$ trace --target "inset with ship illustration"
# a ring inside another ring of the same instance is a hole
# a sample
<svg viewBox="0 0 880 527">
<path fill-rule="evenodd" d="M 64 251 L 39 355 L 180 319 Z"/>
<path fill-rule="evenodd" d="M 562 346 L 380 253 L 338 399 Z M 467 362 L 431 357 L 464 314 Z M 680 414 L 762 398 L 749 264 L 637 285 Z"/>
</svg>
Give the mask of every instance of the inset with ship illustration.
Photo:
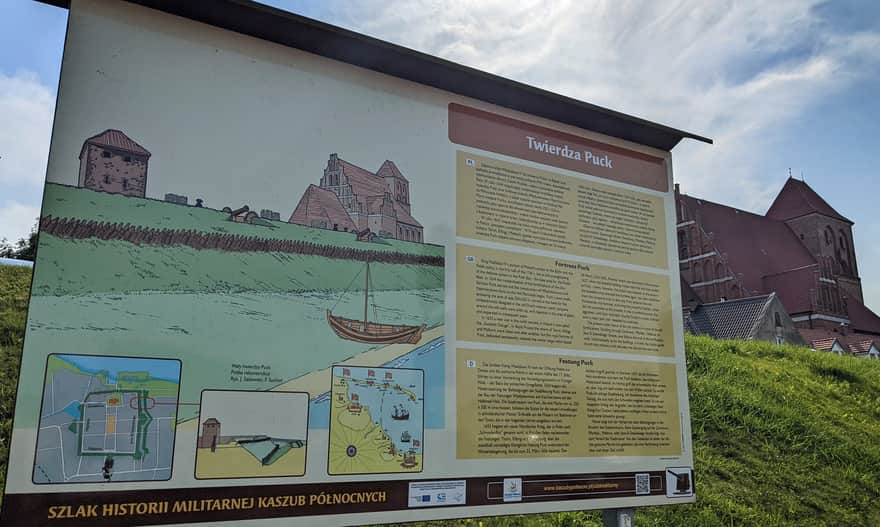
<svg viewBox="0 0 880 527">
<path fill-rule="evenodd" d="M 195 470 L 195 478 L 208 479 L 301 476 L 305 475 L 309 394 L 304 392 L 206 390 L 202 392 Z"/>
<path fill-rule="evenodd" d="M 335 475 L 419 472 L 423 471 L 424 433 L 424 374 L 423 370 L 372 367 L 334 366 L 332 372 L 331 408 L 329 434 L 328 474 Z"/>
</svg>

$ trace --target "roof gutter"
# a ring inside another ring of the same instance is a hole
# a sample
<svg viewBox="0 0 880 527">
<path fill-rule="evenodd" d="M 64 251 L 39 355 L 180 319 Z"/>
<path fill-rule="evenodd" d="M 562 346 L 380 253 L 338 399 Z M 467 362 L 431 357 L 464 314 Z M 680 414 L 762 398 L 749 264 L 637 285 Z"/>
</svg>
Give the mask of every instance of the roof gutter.
<svg viewBox="0 0 880 527">
<path fill-rule="evenodd" d="M 200 0 L 196 2 L 173 0 L 123 0 L 132 3 L 289 47 L 298 49 L 378 72 L 511 109 L 667 151 L 686 138 L 712 144 L 709 138 L 608 109 L 495 75 L 292 13 L 247 0 Z M 69 10 L 71 0 L 35 0 Z"/>
</svg>

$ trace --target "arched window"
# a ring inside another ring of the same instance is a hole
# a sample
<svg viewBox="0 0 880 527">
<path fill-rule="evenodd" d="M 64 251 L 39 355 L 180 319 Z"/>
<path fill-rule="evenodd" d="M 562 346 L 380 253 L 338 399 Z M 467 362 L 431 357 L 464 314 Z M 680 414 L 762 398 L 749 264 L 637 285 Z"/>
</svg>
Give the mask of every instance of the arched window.
<svg viewBox="0 0 880 527">
<path fill-rule="evenodd" d="M 840 249 L 839 260 L 842 268 L 844 272 L 848 273 L 852 272 L 850 261 L 850 255 L 848 246 L 846 233 L 841 229 L 839 232 L 839 251 Z"/>
<path fill-rule="evenodd" d="M 833 244 L 833 240 L 834 236 L 831 227 L 826 227 L 824 231 L 825 243 L 829 246 Z"/>
<path fill-rule="evenodd" d="M 703 264 L 704 272 L 704 277 L 706 281 L 710 281 L 714 278 L 711 273 L 711 264 L 709 260 L 705 260 Z"/>
<path fill-rule="evenodd" d="M 782 327 L 782 323 L 781 318 L 779 312 L 774 312 L 775 327 L 780 328 L 778 327 Z"/>
<path fill-rule="evenodd" d="M 687 259 L 688 257 L 687 236 L 686 232 L 682 230 L 678 232 L 678 243 L 679 249 L 680 259 Z"/>
</svg>

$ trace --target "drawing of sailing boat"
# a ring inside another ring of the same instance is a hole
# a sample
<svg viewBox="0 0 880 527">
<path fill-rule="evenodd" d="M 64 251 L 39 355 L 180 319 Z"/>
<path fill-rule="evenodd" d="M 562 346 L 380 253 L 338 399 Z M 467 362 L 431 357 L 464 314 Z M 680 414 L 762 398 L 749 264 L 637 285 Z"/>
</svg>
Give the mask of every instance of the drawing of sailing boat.
<svg viewBox="0 0 880 527">
<path fill-rule="evenodd" d="M 405 409 L 402 405 L 396 405 L 393 410 L 392 419 L 397 420 L 408 420 L 410 416 L 409 411 Z"/>
<path fill-rule="evenodd" d="M 354 319 L 341 317 L 333 314 L 331 309 L 326 310 L 326 314 L 329 325 L 340 338 L 364 343 L 377 344 L 405 343 L 414 344 L 418 343 L 426 327 L 425 323 L 419 326 L 382 324 L 368 321 L 370 280 L 370 274 L 369 263 L 366 263 L 366 280 L 364 298 L 364 316 L 363 320 Z"/>
</svg>

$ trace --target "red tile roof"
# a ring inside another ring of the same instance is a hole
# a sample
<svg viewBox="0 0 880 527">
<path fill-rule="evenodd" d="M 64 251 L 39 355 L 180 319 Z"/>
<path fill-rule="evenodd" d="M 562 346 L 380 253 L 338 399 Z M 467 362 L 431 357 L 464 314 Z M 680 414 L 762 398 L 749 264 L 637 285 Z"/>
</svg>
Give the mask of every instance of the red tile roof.
<svg viewBox="0 0 880 527">
<path fill-rule="evenodd" d="M 833 351 L 835 342 L 841 347 L 845 349 L 845 347 L 839 343 L 839 339 L 835 338 L 827 338 L 811 342 L 809 346 L 813 349 L 821 351 Z"/>
<path fill-rule="evenodd" d="M 766 214 L 768 218 L 784 221 L 813 213 L 817 213 L 844 221 L 852 224 L 853 222 L 840 214 L 811 188 L 803 181 L 792 178 L 789 178 Z"/>
<path fill-rule="evenodd" d="M 830 351 L 835 341 L 842 347 L 844 352 L 850 353 L 854 355 L 863 355 L 869 353 L 872 345 L 880 349 L 880 338 L 868 335 L 850 333 L 846 334 L 830 329 L 799 329 L 800 334 L 806 341 L 810 343 L 811 348 L 823 351 Z"/>
<path fill-rule="evenodd" d="M 874 339 L 870 338 L 865 338 L 858 340 L 858 336 L 851 336 L 849 339 L 849 345 L 850 351 L 854 354 L 858 355 L 865 354 L 869 353 L 872 346 L 878 347 L 875 343 Z"/>
<path fill-rule="evenodd" d="M 303 195 L 289 219 L 289 223 L 311 226 L 311 219 L 323 219 L 326 223 L 326 228 L 332 229 L 334 224 L 338 226 L 338 230 L 357 231 L 356 227 L 334 192 L 319 187 L 311 183 Z"/>
<path fill-rule="evenodd" d="M 108 129 L 101 133 L 86 139 L 83 146 L 87 144 L 92 144 L 98 146 L 113 148 L 127 152 L 148 157 L 151 156 L 150 152 L 134 141 L 121 131 L 113 129 Z M 83 155 L 81 151 L 80 157 Z"/>
<path fill-rule="evenodd" d="M 748 295 L 776 292 L 788 311 L 793 314 L 802 311 L 805 306 L 809 309 L 809 298 L 804 296 L 803 277 L 817 269 L 818 264 L 812 255 L 785 223 L 730 207 L 682 194 L 679 198 L 688 210 L 689 217 L 696 217 L 706 232 L 714 234 L 713 244 L 722 254 L 727 256 L 729 266 L 734 273 L 740 274 Z"/>
</svg>

